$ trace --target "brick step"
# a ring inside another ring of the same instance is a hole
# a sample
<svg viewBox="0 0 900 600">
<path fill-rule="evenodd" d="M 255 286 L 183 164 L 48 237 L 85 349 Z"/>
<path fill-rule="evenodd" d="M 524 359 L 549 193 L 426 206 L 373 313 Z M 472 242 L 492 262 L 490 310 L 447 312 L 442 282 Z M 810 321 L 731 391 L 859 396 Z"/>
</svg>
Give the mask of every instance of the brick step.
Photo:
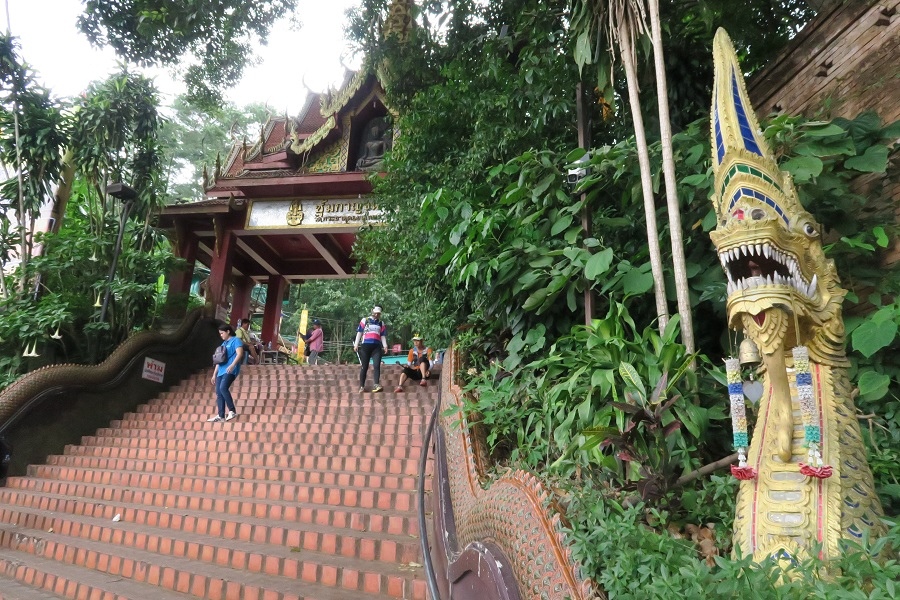
<svg viewBox="0 0 900 600">
<path fill-rule="evenodd" d="M 316 414 L 277 414 L 265 413 L 249 414 L 241 411 L 241 407 L 237 406 L 239 417 L 228 426 L 233 426 L 239 423 L 252 423 L 262 428 L 280 424 L 293 425 L 305 424 L 310 425 L 370 425 L 412 427 L 421 428 L 424 432 L 429 415 L 338 415 L 329 415 L 327 411 Z M 134 421 L 144 421 L 172 423 L 179 422 L 203 423 L 205 427 L 223 427 L 222 423 L 218 425 L 207 423 L 206 419 L 216 411 L 211 407 L 208 412 L 171 412 L 167 413 L 155 412 L 126 413 L 119 422 L 130 423 Z"/>
<path fill-rule="evenodd" d="M 301 388 L 311 386 L 316 386 L 326 391 L 341 390 L 350 390 L 357 393 L 359 385 L 358 372 L 348 376 L 327 377 L 322 375 L 314 377 L 295 377 L 287 375 L 280 377 L 263 377 L 257 374 L 243 372 L 233 381 L 232 388 L 254 385 L 273 387 L 288 386 Z M 206 375 L 202 377 L 181 382 L 172 388 L 176 390 L 191 389 L 212 389 L 211 375 Z M 397 384 L 402 373 L 402 368 L 388 372 L 382 371 L 380 381 L 382 385 L 389 383 Z M 370 391 L 374 383 L 369 375 L 365 387 Z M 425 380 L 431 385 L 437 385 L 438 380 L 435 376 Z M 405 384 L 410 387 L 414 384 L 409 382 Z"/>
<path fill-rule="evenodd" d="M 24 576 L 26 567 L 21 564 L 9 565 L 11 572 L 11 576 L 6 576 L 0 569 L 0 600 L 65 600 L 65 596 L 58 595 L 46 590 L 26 585 L 20 582 L 15 579 L 15 573 L 18 569 Z"/>
<path fill-rule="evenodd" d="M 228 425 L 231 431 L 256 431 L 260 430 L 278 433 L 288 432 L 298 435 L 327 433 L 378 434 L 401 436 L 418 434 L 422 433 L 417 425 L 409 425 L 374 423 L 354 423 L 338 424 L 329 422 L 313 423 L 300 421 L 288 423 L 284 422 L 268 423 L 264 426 L 246 420 L 236 419 Z M 137 431 L 148 430 L 140 435 L 155 436 L 164 431 L 206 431 L 211 428 L 207 422 L 194 419 L 132 420 L 127 421 L 117 420 L 111 421 L 110 427 L 98 429 L 97 434 L 102 435 L 109 431 Z"/>
<path fill-rule="evenodd" d="M 60 600 L 64 599 L 79 600 L 136 600 L 150 598 L 157 600 L 195 600 L 196 596 L 183 594 L 116 577 L 97 571 L 90 571 L 37 556 L 6 548 L 0 548 L 0 600 Z"/>
<path fill-rule="evenodd" d="M 359 384 L 357 380 L 345 381 L 327 379 L 319 380 L 291 380 L 269 381 L 240 376 L 235 380 L 230 388 L 232 392 L 237 391 L 256 390 L 278 392 L 301 393 L 329 397 L 335 394 L 350 394 L 356 397 L 391 396 L 398 398 L 408 394 L 438 393 L 438 380 L 426 379 L 427 385 L 422 387 L 418 382 L 409 381 L 404 384 L 402 392 L 393 392 L 399 381 L 399 377 L 382 375 L 380 382 L 383 388 L 380 392 L 373 392 L 374 384 L 371 380 L 367 381 L 364 392 L 359 392 Z M 165 393 L 182 393 L 215 394 L 210 378 L 188 384 L 180 384 L 168 389 Z"/>
<path fill-rule="evenodd" d="M 215 407 L 210 407 L 205 411 L 196 410 L 190 411 L 183 411 L 126 413 L 121 420 L 126 422 L 137 421 L 168 422 L 192 422 L 207 423 L 205 426 L 212 429 L 235 425 L 239 423 L 256 423 L 259 429 L 268 429 L 268 424 L 321 425 L 325 424 L 340 425 L 377 425 L 388 426 L 393 425 L 420 428 L 424 431 L 430 414 L 403 415 L 353 414 L 352 413 L 340 414 L 323 411 L 316 413 L 306 414 L 281 411 L 271 411 L 267 412 L 247 410 L 237 404 L 237 419 L 229 424 L 209 424 L 206 419 L 217 413 Z"/>
<path fill-rule="evenodd" d="M 359 381 L 354 373 L 353 379 L 290 379 L 268 380 L 241 375 L 232 383 L 231 391 L 251 389 L 298 392 L 315 392 L 321 395 L 343 394 L 350 393 L 356 396 L 381 394 L 388 395 L 395 395 L 394 389 L 399 382 L 400 372 L 393 374 L 382 374 L 380 383 L 384 389 L 380 392 L 373 392 L 374 383 L 369 379 L 365 385 L 366 391 L 359 393 Z M 180 384 L 169 389 L 166 393 L 182 393 L 186 392 L 205 393 L 215 392 L 209 377 L 204 379 Z M 437 390 L 438 383 L 437 379 L 428 379 L 425 387 L 416 382 L 405 382 L 403 393 L 397 391 L 397 395 L 416 392 L 423 393 Z"/>
<path fill-rule="evenodd" d="M 244 416 L 293 418 L 302 419 L 312 416 L 328 416 L 331 422 L 355 422 L 376 421 L 391 423 L 426 422 L 428 410 L 391 410 L 385 407 L 340 407 L 292 405 L 280 405 L 266 404 L 242 406 L 239 400 L 235 400 L 238 414 Z M 204 404 L 152 406 L 143 405 L 138 407 L 137 411 L 126 413 L 126 419 L 131 415 L 189 415 L 193 417 L 208 415 L 215 410 L 215 404 L 208 401 Z"/>
<path fill-rule="evenodd" d="M 248 518 L 240 521 L 207 520 L 212 525 L 202 532 L 180 527 L 155 527 L 142 523 L 136 524 L 123 519 L 116 521 L 80 515 L 71 515 L 35 509 L 0 507 L 0 524 L 12 525 L 22 530 L 29 530 L 31 535 L 39 535 L 43 532 L 53 532 L 67 537 L 90 540 L 177 556 L 194 558 L 217 555 L 222 547 L 234 551 L 257 547 L 260 551 L 271 552 L 266 546 L 287 548 L 294 552 L 309 551 L 334 554 L 344 557 L 392 563 L 408 563 L 417 561 L 419 549 L 416 537 L 348 530 L 336 531 L 332 528 L 308 524 L 302 529 L 286 529 L 282 522 Z"/>
<path fill-rule="evenodd" d="M 294 468 L 311 458 L 319 464 L 323 461 L 338 461 L 327 464 L 342 465 L 353 465 L 356 460 L 360 465 L 371 459 L 377 472 L 396 473 L 406 473 L 405 466 L 412 462 L 417 462 L 415 458 L 368 457 L 336 455 L 331 453 L 312 456 L 306 456 L 266 453 L 250 455 L 203 451 L 167 450 L 148 451 L 147 449 L 121 449 L 106 447 L 66 446 L 66 455 L 71 456 L 93 457 L 113 459 L 125 459 L 182 462 L 198 462 L 219 465 L 230 465 L 263 467 Z M 351 466 L 339 470 L 357 470 Z"/>
<path fill-rule="evenodd" d="M 6 489 L 19 489 L 35 492 L 109 501 L 197 510 L 221 511 L 225 514 L 258 514 L 253 512 L 247 512 L 246 504 L 291 505 L 298 503 L 309 503 L 317 505 L 388 509 L 407 511 L 415 510 L 415 491 L 391 490 L 377 490 L 336 486 L 270 486 L 261 482 L 247 482 L 242 488 L 234 490 L 238 495 L 225 497 L 211 496 L 189 491 L 171 490 L 134 489 L 121 486 L 37 479 L 25 477 L 9 477 Z"/>
<path fill-rule="evenodd" d="M 279 388 L 308 389 L 313 387 L 323 392 L 346 391 L 358 392 L 359 383 L 357 374 L 347 378 L 331 378 L 327 377 L 307 378 L 297 378 L 287 377 L 274 379 L 242 374 L 232 384 L 231 389 L 242 389 L 248 386 L 256 386 L 275 389 Z M 210 376 L 180 383 L 172 387 L 170 391 L 199 390 L 213 390 Z M 399 380 L 402 370 L 391 373 L 382 372 L 381 386 L 390 383 L 396 386 Z M 428 378 L 428 386 L 419 386 L 418 382 L 405 382 L 404 389 L 409 390 L 420 387 L 427 389 L 436 388 L 438 383 L 437 378 Z M 370 390 L 374 384 L 370 378 L 366 382 L 367 393 L 374 393 Z"/>
<path fill-rule="evenodd" d="M 305 391 L 290 391 L 275 389 L 231 390 L 232 396 L 236 404 L 270 405 L 274 406 L 285 405 L 309 405 L 313 407 L 352 407 L 357 409 L 361 407 L 386 407 L 395 410 L 403 410 L 409 407 L 421 410 L 434 405 L 434 395 L 426 393 L 373 394 L 369 397 L 358 393 L 331 392 L 326 399 L 317 393 L 309 393 Z M 215 395 L 211 390 L 207 392 L 171 392 L 146 404 L 149 406 L 189 405 L 194 406 L 215 405 Z"/>
<path fill-rule="evenodd" d="M 97 431 L 95 436 L 82 436 L 83 445 L 105 445 L 109 440 L 165 440 L 206 441 L 221 440 L 224 435 L 227 440 L 242 443 L 274 443 L 285 444 L 296 443 L 298 436 L 296 431 L 285 431 L 279 432 L 258 428 L 251 430 L 237 430 L 229 426 L 225 431 L 210 427 L 187 430 L 183 429 L 163 429 L 156 431 L 149 430 L 105 428 Z M 401 436 L 385 434 L 342 432 L 330 433 L 306 433 L 303 437 L 304 443 L 324 445 L 370 446 L 394 445 L 408 447 L 422 447 L 423 437 L 419 432 L 409 433 Z M 113 441 L 111 445 L 118 445 Z"/>
<path fill-rule="evenodd" d="M 233 399 L 237 405 L 243 403 L 249 406 L 288 407 L 294 409 L 303 408 L 313 410 L 323 408 L 333 409 L 338 408 L 357 411 L 376 410 L 404 413 L 414 413 L 418 411 L 426 411 L 436 403 L 434 396 L 427 394 L 404 394 L 402 398 L 383 394 L 374 394 L 370 397 L 364 397 L 358 394 L 333 394 L 325 398 L 319 396 L 300 393 L 286 393 L 275 390 L 249 390 L 241 392 L 231 389 Z M 215 405 L 215 393 L 178 393 L 178 397 L 168 396 L 143 405 L 149 407 L 190 406 L 201 408 Z"/>
<path fill-rule="evenodd" d="M 418 461 L 413 459 L 405 460 L 394 459 L 390 460 L 352 457 L 316 456 L 286 456 L 264 457 L 276 460 L 278 464 L 246 466 L 241 465 L 186 462 L 180 462 L 172 460 L 143 460 L 67 455 L 50 455 L 46 464 L 73 467 L 136 471 L 197 476 L 226 477 L 271 481 L 290 480 L 283 474 L 298 470 L 340 474 L 345 473 L 356 474 L 356 473 L 415 476 L 418 472 Z"/>
<path fill-rule="evenodd" d="M 0 500 L 8 505 L 30 510 L 41 510 L 75 516 L 95 517 L 109 522 L 117 513 L 124 522 L 165 527 L 211 535 L 221 535 L 225 532 L 245 527 L 272 526 L 267 541 L 274 543 L 282 536 L 287 536 L 294 527 L 327 527 L 333 530 L 348 530 L 418 538 L 418 522 L 416 513 L 411 511 L 386 510 L 375 508 L 317 506 L 312 504 L 293 505 L 289 506 L 258 504 L 239 514 L 224 515 L 183 508 L 159 507 L 92 499 L 77 499 L 57 494 L 38 494 L 24 490 L 0 490 Z M 258 535 L 259 529 L 252 529 L 252 540 Z M 285 531 L 279 531 L 272 523 L 280 524 Z"/>
<path fill-rule="evenodd" d="M 0 532 L 0 569 L 17 562 L 39 565 L 46 576 L 66 580 L 66 587 L 82 585 L 79 581 L 86 571 L 89 575 L 106 574 L 105 581 L 129 584 L 127 594 L 115 592 L 121 598 L 165 600 L 185 600 L 190 596 L 218 600 L 241 598 L 272 598 L 280 600 L 312 599 L 357 600 L 360 592 L 366 593 L 366 598 L 385 600 L 389 598 L 425 598 L 424 582 L 397 566 L 387 572 L 377 572 L 367 567 L 372 562 L 330 557 L 337 564 L 329 565 L 316 562 L 313 553 L 303 552 L 304 561 L 287 550 L 276 556 L 267 556 L 240 550 L 225 550 L 213 557 L 214 562 L 206 562 L 117 546 L 113 552 L 108 544 L 80 539 L 78 545 L 70 545 L 64 536 L 43 532 L 38 535 L 23 534 L 15 528 L 1 527 Z"/>
<path fill-rule="evenodd" d="M 242 365 L 241 373 L 252 373 L 257 377 L 271 377 L 294 376 L 298 377 L 331 376 L 359 374 L 360 364 L 357 362 L 337 365 Z M 383 363 L 381 368 L 383 372 L 390 370 L 402 371 L 401 365 Z M 210 377 L 212 372 L 211 368 L 191 376 L 195 378 Z M 441 368 L 437 364 L 435 368 Z"/>
<path fill-rule="evenodd" d="M 142 471 L 120 471 L 78 468 L 48 465 L 30 465 L 28 469 L 28 476 L 43 479 L 105 485 L 110 485 L 169 491 L 173 490 L 198 493 L 225 494 L 232 496 L 247 495 L 250 486 L 249 494 L 255 497 L 280 498 L 286 495 L 296 495 L 299 487 L 320 486 L 339 486 L 347 488 L 367 488 L 384 490 L 415 491 L 417 478 L 413 476 L 397 476 L 359 473 L 355 474 L 313 471 L 283 471 L 279 474 L 286 480 L 270 479 L 220 477 L 208 475 L 153 474 Z"/>
<path fill-rule="evenodd" d="M 391 458 L 414 459 L 419 457 L 421 448 L 415 447 L 395 447 L 370 445 L 350 446 L 339 444 L 273 443 L 269 442 L 244 442 L 232 441 L 228 432 L 223 430 L 215 441 L 205 440 L 176 440 L 162 439 L 158 440 L 135 438 L 100 438 L 86 435 L 81 446 L 66 446 L 65 454 L 71 454 L 70 450 L 78 449 L 88 451 L 95 449 L 107 449 L 114 451 L 142 450 L 151 452 L 173 450 L 218 452 L 242 455 L 264 453 L 295 454 L 309 454 L 318 455 L 329 454 L 341 456 L 361 456 Z"/>
<path fill-rule="evenodd" d="M 11 477 L 0 491 L 0 600 L 8 580 L 24 600 L 151 600 L 351 600 L 426 599 L 426 588 L 422 577 L 415 489 L 425 427 L 439 393 L 437 382 L 425 387 L 410 385 L 402 392 L 358 393 L 358 367 L 277 366 L 245 367 L 232 388 L 239 415 L 228 423 L 206 423 L 216 406 L 208 372 L 198 374 L 54 456 L 44 465 L 30 465 L 26 477 Z M 400 367 L 385 367 L 381 382 L 396 381 Z M 433 481 L 428 473 L 424 486 L 429 494 Z"/>
</svg>

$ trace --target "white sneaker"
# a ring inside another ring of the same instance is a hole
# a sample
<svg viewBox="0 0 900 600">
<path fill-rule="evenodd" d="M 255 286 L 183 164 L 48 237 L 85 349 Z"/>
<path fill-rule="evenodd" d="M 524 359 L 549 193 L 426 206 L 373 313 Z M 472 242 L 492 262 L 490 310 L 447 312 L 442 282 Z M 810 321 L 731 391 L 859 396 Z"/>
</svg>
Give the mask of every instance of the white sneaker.
<svg viewBox="0 0 900 600">
<path fill-rule="evenodd" d="M 224 419 L 226 421 L 232 420 L 236 417 L 236 413 L 233 411 L 229 411 L 226 415 Z"/>
<path fill-rule="evenodd" d="M 214 416 L 207 419 L 207 422 L 223 422 L 225 419 L 217 415 Z"/>
</svg>

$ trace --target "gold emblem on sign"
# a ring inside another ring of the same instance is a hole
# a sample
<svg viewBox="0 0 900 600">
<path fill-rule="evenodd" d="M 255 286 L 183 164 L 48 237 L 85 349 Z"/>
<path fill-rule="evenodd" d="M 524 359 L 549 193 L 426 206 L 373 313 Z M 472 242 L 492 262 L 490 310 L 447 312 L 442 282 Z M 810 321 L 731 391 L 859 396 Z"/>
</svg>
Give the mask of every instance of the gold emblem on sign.
<svg viewBox="0 0 900 600">
<path fill-rule="evenodd" d="M 287 213 L 287 224 L 291 226 L 298 226 L 302 223 L 304 216 L 301 204 L 299 200 L 292 201 Z"/>
</svg>

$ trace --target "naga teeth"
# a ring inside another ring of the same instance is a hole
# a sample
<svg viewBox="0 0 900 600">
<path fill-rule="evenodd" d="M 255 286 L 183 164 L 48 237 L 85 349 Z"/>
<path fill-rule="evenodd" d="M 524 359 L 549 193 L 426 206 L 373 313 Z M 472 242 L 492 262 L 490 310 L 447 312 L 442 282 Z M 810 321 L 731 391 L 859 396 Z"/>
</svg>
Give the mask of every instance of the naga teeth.
<svg viewBox="0 0 900 600">
<path fill-rule="evenodd" d="M 767 242 L 756 244 L 744 244 L 730 248 L 719 254 L 720 262 L 727 277 L 726 290 L 729 295 L 742 291 L 755 289 L 762 286 L 790 286 L 799 293 L 809 298 L 813 298 L 817 292 L 818 282 L 816 274 L 808 283 L 803 275 L 796 258 L 792 255 Z M 770 269 L 769 275 L 755 275 L 742 277 L 736 280 L 733 271 L 729 268 L 730 263 L 740 261 L 742 257 L 755 258 L 764 258 L 781 264 L 780 272 Z"/>
</svg>

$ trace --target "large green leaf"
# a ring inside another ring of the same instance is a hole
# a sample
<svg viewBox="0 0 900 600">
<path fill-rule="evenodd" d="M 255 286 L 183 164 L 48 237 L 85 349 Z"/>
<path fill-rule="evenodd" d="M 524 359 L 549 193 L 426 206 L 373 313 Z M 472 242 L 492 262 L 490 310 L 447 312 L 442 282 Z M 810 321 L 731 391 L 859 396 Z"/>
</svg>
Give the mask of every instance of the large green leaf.
<svg viewBox="0 0 900 600">
<path fill-rule="evenodd" d="M 804 135 L 812 137 L 822 137 L 836 135 L 843 135 L 846 131 L 837 124 L 824 122 L 808 122 L 804 129 Z"/>
<path fill-rule="evenodd" d="M 868 147 L 862 155 L 852 157 L 846 160 L 844 164 L 846 168 L 854 169 L 863 172 L 871 172 L 884 173 L 887 167 L 888 155 L 888 147 L 878 144 Z"/>
<path fill-rule="evenodd" d="M 798 156 L 788 160 L 782 165 L 784 169 L 792 174 L 795 181 L 799 183 L 808 181 L 822 173 L 823 163 L 819 158 L 814 156 Z"/>
<path fill-rule="evenodd" d="M 889 376 L 872 370 L 864 372 L 860 375 L 858 383 L 861 399 L 868 401 L 878 400 L 882 398 L 887 394 L 891 380 Z"/>
<path fill-rule="evenodd" d="M 592 52 L 590 34 L 590 30 L 584 29 L 578 36 L 576 41 L 574 57 L 580 73 L 584 65 L 592 63 Z"/>
<path fill-rule="evenodd" d="M 551 229 L 551 235 L 555 236 L 567 228 L 571 224 L 573 219 L 572 215 L 563 215 L 555 221 Z"/>
<path fill-rule="evenodd" d="M 584 273 L 586 278 L 590 281 L 605 273 L 609 270 L 614 254 L 612 248 L 607 248 L 592 255 L 585 265 Z"/>
<path fill-rule="evenodd" d="M 855 329 L 852 334 L 852 342 L 854 349 L 861 353 L 866 357 L 870 357 L 878 351 L 892 343 L 897 333 L 897 324 L 893 321 L 889 321 L 881 323 L 876 322 L 870 319 Z"/>
<path fill-rule="evenodd" d="M 653 288 L 654 282 L 652 274 L 649 270 L 649 263 L 646 271 L 642 268 L 632 268 L 626 272 L 622 279 L 623 290 L 626 295 L 640 295 L 648 291 Z"/>
<path fill-rule="evenodd" d="M 550 293 L 547 288 L 541 288 L 534 291 L 526 300 L 523 304 L 522 309 L 526 311 L 534 311 L 542 305 Z"/>
<path fill-rule="evenodd" d="M 634 389 L 638 392 L 642 401 L 646 400 L 646 388 L 640 376 L 634 366 L 627 362 L 623 361 L 619 367 L 619 371 L 620 375 L 626 383 L 626 387 Z"/>
</svg>

